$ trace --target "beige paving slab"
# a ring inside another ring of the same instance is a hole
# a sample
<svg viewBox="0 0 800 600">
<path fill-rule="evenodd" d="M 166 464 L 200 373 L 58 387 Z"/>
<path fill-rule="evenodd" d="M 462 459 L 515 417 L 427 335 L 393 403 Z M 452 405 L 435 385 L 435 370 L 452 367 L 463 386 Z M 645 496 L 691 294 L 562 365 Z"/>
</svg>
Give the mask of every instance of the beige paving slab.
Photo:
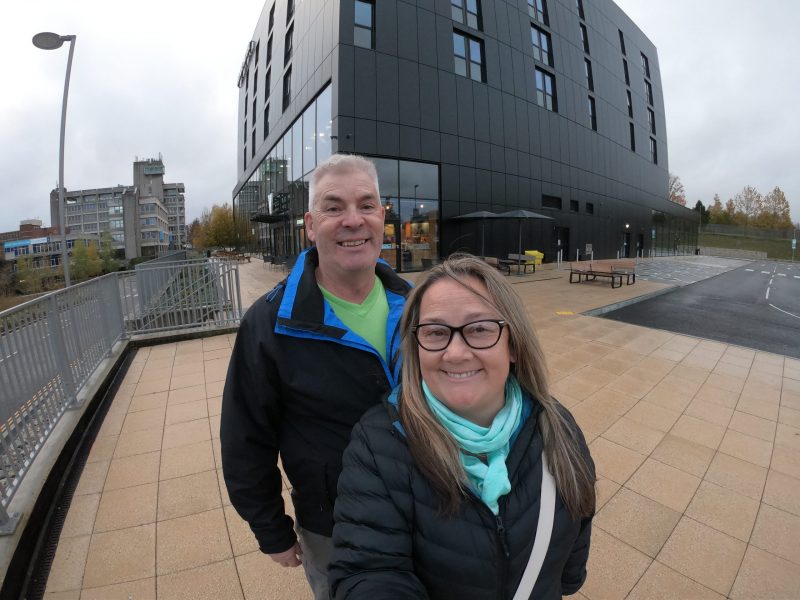
<svg viewBox="0 0 800 600">
<path fill-rule="evenodd" d="M 663 432 L 646 426 L 626 418 L 620 418 L 610 427 L 603 433 L 603 437 L 620 445 L 635 451 L 640 454 L 649 455 L 659 444 L 666 434 Z"/>
<path fill-rule="evenodd" d="M 675 423 L 680 418 L 681 412 L 675 410 L 667 409 L 645 401 L 641 401 L 634 406 L 626 415 L 626 417 L 643 425 L 668 433 Z"/>
<path fill-rule="evenodd" d="M 206 396 L 209 397 L 220 396 L 223 394 L 224 386 L 224 380 L 208 383 L 206 385 Z"/>
<path fill-rule="evenodd" d="M 158 577 L 158 596 L 159 600 L 232 600 L 242 599 L 243 595 L 234 560 L 225 560 L 219 562 L 192 569 Z"/>
<path fill-rule="evenodd" d="M 166 411 L 165 425 L 173 425 L 179 423 L 190 421 L 202 418 L 208 417 L 208 401 L 205 399 L 198 400 L 169 406 Z"/>
<path fill-rule="evenodd" d="M 201 513 L 158 522 L 157 549 L 157 561 L 156 568 L 159 576 L 186 570 L 231 558 L 232 552 L 222 508 Z"/>
<path fill-rule="evenodd" d="M 768 442 L 773 442 L 775 438 L 777 424 L 773 421 L 739 411 L 735 411 L 728 426 L 728 428 L 743 434 L 749 435 Z"/>
<path fill-rule="evenodd" d="M 596 512 L 599 512 L 608 501 L 618 492 L 621 487 L 619 484 L 603 477 L 598 477 L 595 484 L 596 494 Z"/>
<path fill-rule="evenodd" d="M 84 572 L 84 567 L 90 543 L 90 536 L 86 535 L 60 539 L 47 582 L 46 592 L 61 592 L 80 589 Z"/>
<path fill-rule="evenodd" d="M 207 398 L 207 410 L 209 416 L 214 416 L 221 415 L 222 409 L 222 396 Z"/>
<path fill-rule="evenodd" d="M 131 487 L 158 481 L 159 466 L 161 458 L 161 452 L 152 452 L 113 460 L 108 471 L 108 477 L 105 483 L 105 491 Z"/>
<path fill-rule="evenodd" d="M 657 557 L 658 561 L 691 579 L 723 595 L 728 595 L 739 569 L 746 547 L 745 543 L 687 517 L 683 517 L 680 521 Z"/>
<path fill-rule="evenodd" d="M 778 424 L 775 437 L 775 444 L 782 446 L 795 451 L 800 451 L 800 429 L 783 424 Z"/>
<path fill-rule="evenodd" d="M 726 433 L 719 447 L 720 452 L 748 461 L 763 467 L 769 467 L 771 459 L 773 446 L 771 442 L 766 441 L 729 429 Z"/>
<path fill-rule="evenodd" d="M 627 600 L 709 600 L 722 600 L 726 597 L 721 595 L 664 565 L 657 560 L 652 562 L 649 568 L 628 596 Z"/>
<path fill-rule="evenodd" d="M 112 459 L 118 437 L 117 435 L 112 435 L 110 436 L 96 437 L 93 443 L 87 459 L 87 463 L 105 461 L 109 461 Z"/>
<path fill-rule="evenodd" d="M 161 449 L 163 429 L 159 428 L 132 432 L 123 432 L 119 437 L 114 453 L 114 458 L 120 458 L 157 451 Z"/>
<path fill-rule="evenodd" d="M 204 383 L 197 384 L 195 381 L 196 385 L 179 389 L 169 391 L 168 396 L 168 405 L 171 405 L 205 399 L 207 395 L 207 389 Z"/>
<path fill-rule="evenodd" d="M 702 445 L 714 450 L 718 448 L 724 437 L 726 431 L 724 426 L 718 425 L 684 414 L 679 417 L 670 431 L 671 435 L 685 439 Z"/>
<path fill-rule="evenodd" d="M 751 544 L 796 564 L 800 566 L 800 522 L 800 517 L 762 503 L 750 541 Z"/>
<path fill-rule="evenodd" d="M 88 535 L 92 534 L 95 518 L 100 500 L 100 494 L 89 494 L 87 495 L 79 495 L 73 496 L 66 519 L 65 520 L 61 532 L 61 538 Z"/>
<path fill-rule="evenodd" d="M 753 499 L 757 500 L 761 499 L 767 475 L 767 469 L 746 461 L 718 452 L 714 457 L 705 476 L 706 480 Z"/>
<path fill-rule="evenodd" d="M 86 463 L 75 491 L 76 496 L 87 494 L 96 494 L 102 491 L 111 461 L 105 460 Z"/>
<path fill-rule="evenodd" d="M 148 410 L 165 407 L 167 403 L 168 392 L 165 391 L 141 396 L 136 396 L 132 399 L 128 409 L 130 413 L 146 410 Z"/>
<path fill-rule="evenodd" d="M 800 410 L 791 409 L 785 406 L 780 406 L 779 413 L 778 422 L 782 424 L 788 425 L 796 428 L 800 428 Z"/>
<path fill-rule="evenodd" d="M 95 523 L 95 532 L 102 532 L 128 528 L 155 522 L 158 486 L 155 482 L 131 487 L 104 491 L 99 506 Z"/>
<path fill-rule="evenodd" d="M 697 477 L 702 477 L 706 472 L 715 454 L 714 450 L 707 447 L 682 438 L 667 434 L 651 454 L 652 458 Z"/>
<path fill-rule="evenodd" d="M 83 585 L 87 587 L 99 587 L 155 576 L 155 524 L 147 525 L 103 533 L 98 533 L 92 536 L 84 574 Z"/>
<path fill-rule="evenodd" d="M 680 513 L 624 487 L 595 515 L 594 524 L 599 528 L 652 558 L 656 556 L 680 519 Z"/>
<path fill-rule="evenodd" d="M 735 408 L 739 400 L 740 393 L 737 391 L 731 391 L 723 389 L 708 383 L 704 382 L 699 389 L 694 398 L 696 400 L 710 402 L 731 409 Z"/>
<path fill-rule="evenodd" d="M 747 549 L 744 559 L 730 594 L 731 598 L 735 600 L 768 600 L 796 598 L 800 589 L 800 570 L 797 565 L 750 545 Z"/>
<path fill-rule="evenodd" d="M 757 416 L 766 419 L 777 421 L 779 410 L 779 402 L 774 400 L 767 400 L 759 396 L 742 395 L 736 405 L 736 410 Z"/>
<path fill-rule="evenodd" d="M 649 557 L 598 528 L 594 528 L 592 534 L 592 543 L 587 568 L 587 578 L 581 590 L 582 594 L 591 600 L 606 598 L 625 598 L 647 569 L 651 561 Z"/>
<path fill-rule="evenodd" d="M 217 475 L 213 469 L 191 475 L 165 480 L 160 483 L 158 491 L 158 520 L 160 521 L 208 511 L 222 506 Z"/>
<path fill-rule="evenodd" d="M 710 401 L 701 399 L 694 399 L 685 410 L 686 415 L 723 427 L 727 427 L 735 410 Z"/>
<path fill-rule="evenodd" d="M 620 484 L 625 483 L 647 457 L 603 438 L 597 438 L 589 444 L 590 450 L 595 463 L 597 474 Z"/>
<path fill-rule="evenodd" d="M 165 426 L 163 434 L 163 450 L 194 444 L 211 439 L 210 428 L 208 418 L 203 418 L 185 422 Z"/>
<path fill-rule="evenodd" d="M 125 439 L 127 433 L 157 429 L 160 431 L 164 426 L 164 421 L 166 406 L 156 408 L 148 409 L 127 414 L 125 421 L 123 425 L 121 438 Z"/>
<path fill-rule="evenodd" d="M 94 588 L 83 588 L 81 595 L 81 600 L 156 600 L 156 580 L 154 576 L 150 578 L 137 580 L 112 585 Z"/>
<path fill-rule="evenodd" d="M 227 528 L 234 557 L 248 554 L 258 550 L 258 543 L 248 524 L 241 518 L 232 506 L 225 506 L 224 511 Z"/>
<path fill-rule="evenodd" d="M 697 521 L 745 542 L 749 541 L 759 507 L 758 501 L 722 487 L 708 481 L 703 481 L 685 512 L 686 516 L 693 518 Z"/>
<path fill-rule="evenodd" d="M 626 487 L 677 512 L 682 513 L 686 509 L 701 481 L 699 478 L 651 458 L 648 458 L 627 482 Z"/>
<path fill-rule="evenodd" d="M 212 445 L 210 440 L 193 444 L 175 447 L 163 451 L 160 468 L 159 479 L 164 480 L 184 476 L 215 469 L 215 464 Z"/>
</svg>

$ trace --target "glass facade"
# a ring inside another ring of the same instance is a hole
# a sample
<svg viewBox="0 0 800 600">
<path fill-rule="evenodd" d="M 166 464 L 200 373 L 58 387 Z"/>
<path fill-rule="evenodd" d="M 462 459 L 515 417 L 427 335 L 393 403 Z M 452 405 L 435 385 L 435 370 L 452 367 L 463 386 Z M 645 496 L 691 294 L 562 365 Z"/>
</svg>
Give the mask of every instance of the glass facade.
<svg viewBox="0 0 800 600">
<path fill-rule="evenodd" d="M 698 222 L 692 219 L 677 217 L 660 211 L 652 210 L 652 215 L 649 245 L 654 256 L 664 256 L 693 254 L 698 244 Z"/>
<path fill-rule="evenodd" d="M 295 255 L 310 245 L 306 237 L 303 218 L 308 206 L 308 182 L 314 167 L 331 155 L 331 88 L 327 86 L 288 129 L 257 167 L 234 199 L 234 214 L 239 245 L 246 250 L 273 255 Z M 382 258 L 398 271 L 414 271 L 428 267 L 439 257 L 440 214 L 438 165 L 398 160 L 371 158 L 376 166 L 386 219 Z"/>
</svg>

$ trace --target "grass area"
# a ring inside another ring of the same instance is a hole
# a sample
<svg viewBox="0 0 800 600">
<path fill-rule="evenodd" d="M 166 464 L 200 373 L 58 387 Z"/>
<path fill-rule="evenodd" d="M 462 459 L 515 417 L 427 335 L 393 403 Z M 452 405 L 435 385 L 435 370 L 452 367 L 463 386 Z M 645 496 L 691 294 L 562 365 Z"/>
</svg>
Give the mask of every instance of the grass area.
<svg viewBox="0 0 800 600">
<path fill-rule="evenodd" d="M 6 310 L 13 307 L 33 299 L 39 296 L 43 295 L 43 293 L 38 293 L 40 294 L 35 294 L 22 296 L 18 295 L 4 296 L 0 296 L 0 311 Z"/>
<path fill-rule="evenodd" d="M 764 239 L 734 236 L 718 234 L 700 233 L 699 238 L 699 245 L 711 247 L 747 250 L 766 252 L 769 259 L 788 260 L 792 259 L 791 240 L 785 239 Z M 795 260 L 800 259 L 800 254 L 797 250 L 795 253 Z"/>
</svg>

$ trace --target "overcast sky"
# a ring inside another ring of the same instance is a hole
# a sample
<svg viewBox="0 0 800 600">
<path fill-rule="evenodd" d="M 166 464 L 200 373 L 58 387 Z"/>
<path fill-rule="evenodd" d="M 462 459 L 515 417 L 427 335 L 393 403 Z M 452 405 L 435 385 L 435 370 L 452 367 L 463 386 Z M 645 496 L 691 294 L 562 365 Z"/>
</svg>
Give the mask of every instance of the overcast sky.
<svg viewBox="0 0 800 600">
<path fill-rule="evenodd" d="M 236 176 L 237 76 L 249 40 L 263 6 L 263 0 L 232 0 L 212 3 L 183 0 L 139 0 L 125 3 L 106 0 L 1 0 L 0 5 L 0 183 L 0 231 L 15 230 L 22 218 L 40 218 L 49 226 L 49 192 L 56 187 L 61 98 L 68 47 L 46 52 L 32 46 L 31 37 L 40 30 L 77 35 L 68 107 L 65 184 L 70 189 L 131 184 L 133 159 L 163 156 L 167 181 L 186 183 L 187 219 L 198 216 L 203 208 L 229 201 Z M 794 0 L 618 0 L 618 4 L 645 32 L 658 49 L 665 100 L 670 170 L 682 178 L 690 207 L 698 198 L 708 203 L 717 192 L 724 201 L 749 184 L 765 193 L 780 185 L 792 205 L 792 220 L 800 221 L 800 170 L 798 162 L 800 83 L 795 33 L 800 7 Z"/>
</svg>

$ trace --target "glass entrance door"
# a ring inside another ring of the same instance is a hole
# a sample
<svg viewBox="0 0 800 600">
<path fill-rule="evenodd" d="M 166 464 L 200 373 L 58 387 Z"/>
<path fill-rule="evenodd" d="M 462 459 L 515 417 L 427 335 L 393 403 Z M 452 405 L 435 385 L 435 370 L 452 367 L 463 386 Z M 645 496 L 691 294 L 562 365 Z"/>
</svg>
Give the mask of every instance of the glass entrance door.
<svg viewBox="0 0 800 600">
<path fill-rule="evenodd" d="M 398 239 L 399 227 L 399 221 L 387 221 L 384 226 L 384 232 L 383 243 L 380 257 L 388 263 L 394 270 L 398 270 L 399 266 L 399 247 Z"/>
</svg>

